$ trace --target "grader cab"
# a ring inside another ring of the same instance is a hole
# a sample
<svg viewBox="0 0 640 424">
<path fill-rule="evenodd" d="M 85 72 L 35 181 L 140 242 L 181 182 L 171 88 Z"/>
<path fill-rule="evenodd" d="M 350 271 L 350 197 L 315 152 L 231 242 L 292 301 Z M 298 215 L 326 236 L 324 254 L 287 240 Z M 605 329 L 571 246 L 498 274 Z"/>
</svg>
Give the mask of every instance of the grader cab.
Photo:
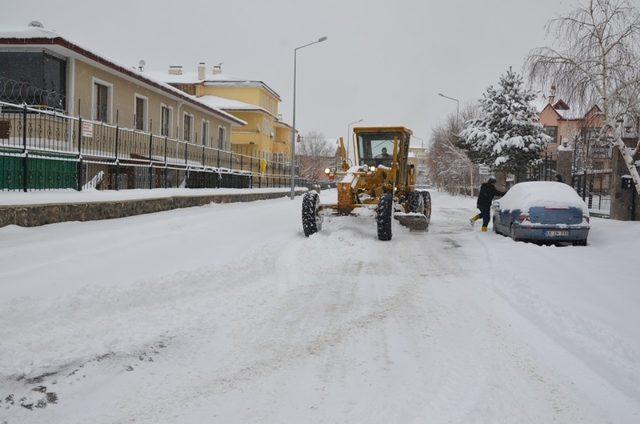
<svg viewBox="0 0 640 424">
<path fill-rule="evenodd" d="M 408 227 L 412 230 L 423 231 L 427 230 L 431 213 L 431 199 L 428 191 L 419 191 L 415 190 L 416 169 L 409 162 L 409 146 L 412 133 L 409 129 L 402 127 L 355 127 L 353 135 L 355 157 L 353 161 L 347 157 L 343 141 L 340 139 L 342 162 L 336 171 L 329 168 L 326 172 L 337 181 L 337 202 L 333 204 L 321 204 L 319 194 L 314 191 L 307 192 L 303 198 L 302 215 L 304 235 L 308 236 L 321 230 L 323 216 L 330 215 L 346 216 L 354 213 L 357 208 L 368 208 L 375 211 L 378 240 L 390 240 L 392 236 L 392 221 L 394 217 L 403 225 Z"/>
</svg>

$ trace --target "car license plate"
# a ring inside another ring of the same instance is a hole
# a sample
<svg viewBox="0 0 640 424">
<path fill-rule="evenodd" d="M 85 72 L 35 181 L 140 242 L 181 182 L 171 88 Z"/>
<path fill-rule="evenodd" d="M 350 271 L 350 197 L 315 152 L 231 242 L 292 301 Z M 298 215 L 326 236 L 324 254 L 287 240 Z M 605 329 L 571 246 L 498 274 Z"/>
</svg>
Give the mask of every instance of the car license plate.
<svg viewBox="0 0 640 424">
<path fill-rule="evenodd" d="M 548 237 L 560 237 L 569 236 L 569 231 L 567 230 L 549 230 L 545 232 L 545 235 Z"/>
</svg>

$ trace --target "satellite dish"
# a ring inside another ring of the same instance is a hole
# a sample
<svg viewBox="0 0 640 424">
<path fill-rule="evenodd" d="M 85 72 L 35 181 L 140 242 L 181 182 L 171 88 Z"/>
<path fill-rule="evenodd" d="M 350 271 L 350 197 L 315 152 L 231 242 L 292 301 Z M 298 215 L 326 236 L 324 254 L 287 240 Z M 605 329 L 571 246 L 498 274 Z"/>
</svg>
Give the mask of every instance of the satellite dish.
<svg viewBox="0 0 640 424">
<path fill-rule="evenodd" d="M 139 62 L 139 70 L 142 71 L 143 71 L 145 66 L 146 66 L 146 64 L 145 60 L 141 59 Z"/>
<path fill-rule="evenodd" d="M 34 20 L 29 23 L 29 27 L 44 28 L 43 24 L 39 21 Z"/>
</svg>

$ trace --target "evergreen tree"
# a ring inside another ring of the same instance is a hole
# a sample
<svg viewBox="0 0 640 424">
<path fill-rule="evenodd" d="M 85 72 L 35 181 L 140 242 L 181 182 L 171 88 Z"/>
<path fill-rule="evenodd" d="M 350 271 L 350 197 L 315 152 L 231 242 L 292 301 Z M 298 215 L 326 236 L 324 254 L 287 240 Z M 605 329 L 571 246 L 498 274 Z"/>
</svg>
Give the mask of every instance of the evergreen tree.
<svg viewBox="0 0 640 424">
<path fill-rule="evenodd" d="M 523 87 L 523 78 L 509 68 L 507 72 L 501 76 L 497 87 L 491 86 L 487 89 L 480 101 L 480 118 L 468 121 L 460 135 L 460 145 L 469 152 L 469 156 L 474 162 L 489 165 L 495 171 L 504 171 L 521 177 L 528 167 L 535 165 L 540 161 L 540 154 L 545 148 L 551 138 L 544 133 L 542 125 L 538 122 L 538 115 L 531 102 L 536 97 L 533 92 Z"/>
</svg>

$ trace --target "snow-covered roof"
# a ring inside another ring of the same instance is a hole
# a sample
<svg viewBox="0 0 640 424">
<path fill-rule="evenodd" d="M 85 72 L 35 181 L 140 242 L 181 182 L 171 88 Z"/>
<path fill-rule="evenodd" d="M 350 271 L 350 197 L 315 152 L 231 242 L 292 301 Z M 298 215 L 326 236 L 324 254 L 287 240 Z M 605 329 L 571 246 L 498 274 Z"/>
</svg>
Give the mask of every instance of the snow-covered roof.
<svg viewBox="0 0 640 424">
<path fill-rule="evenodd" d="M 554 111 L 558 114 L 561 119 L 566 120 L 579 120 L 584 119 L 587 114 L 594 108 L 598 108 L 597 104 L 586 110 L 582 109 L 583 108 L 572 109 L 568 103 L 561 99 L 554 100 L 552 105 L 549 101 L 549 97 L 540 95 L 532 102 L 537 112 L 541 113 L 547 106 L 551 106 Z"/>
<path fill-rule="evenodd" d="M 188 101 L 215 114 L 234 125 L 246 125 L 246 122 L 218 108 L 203 103 L 196 97 L 188 94 L 135 68 L 121 64 L 107 56 L 85 48 L 63 37 L 54 31 L 38 27 L 32 27 L 0 26 L 0 45 L 16 44 L 21 45 L 57 45 L 74 52 L 123 74 L 130 76 L 150 85 Z"/>
<path fill-rule="evenodd" d="M 198 97 L 198 100 L 212 107 L 221 109 L 225 110 L 242 111 L 261 111 L 270 114 L 267 110 L 261 107 L 251 104 L 231 99 L 210 95 Z"/>
<path fill-rule="evenodd" d="M 51 39 L 59 37 L 59 34 L 53 31 L 38 27 L 30 26 L 26 27 L 14 26 L 0 26 L 0 38 L 19 39 L 42 38 L 47 38 Z"/>
<path fill-rule="evenodd" d="M 213 73 L 209 70 L 207 70 L 203 79 L 199 79 L 197 71 L 184 71 L 180 74 L 172 74 L 165 71 L 146 71 L 147 74 L 157 79 L 169 84 L 202 84 L 212 86 L 239 87 L 259 87 L 263 88 L 280 100 L 279 94 L 265 83 L 259 80 L 246 78 L 224 73 Z"/>
</svg>

